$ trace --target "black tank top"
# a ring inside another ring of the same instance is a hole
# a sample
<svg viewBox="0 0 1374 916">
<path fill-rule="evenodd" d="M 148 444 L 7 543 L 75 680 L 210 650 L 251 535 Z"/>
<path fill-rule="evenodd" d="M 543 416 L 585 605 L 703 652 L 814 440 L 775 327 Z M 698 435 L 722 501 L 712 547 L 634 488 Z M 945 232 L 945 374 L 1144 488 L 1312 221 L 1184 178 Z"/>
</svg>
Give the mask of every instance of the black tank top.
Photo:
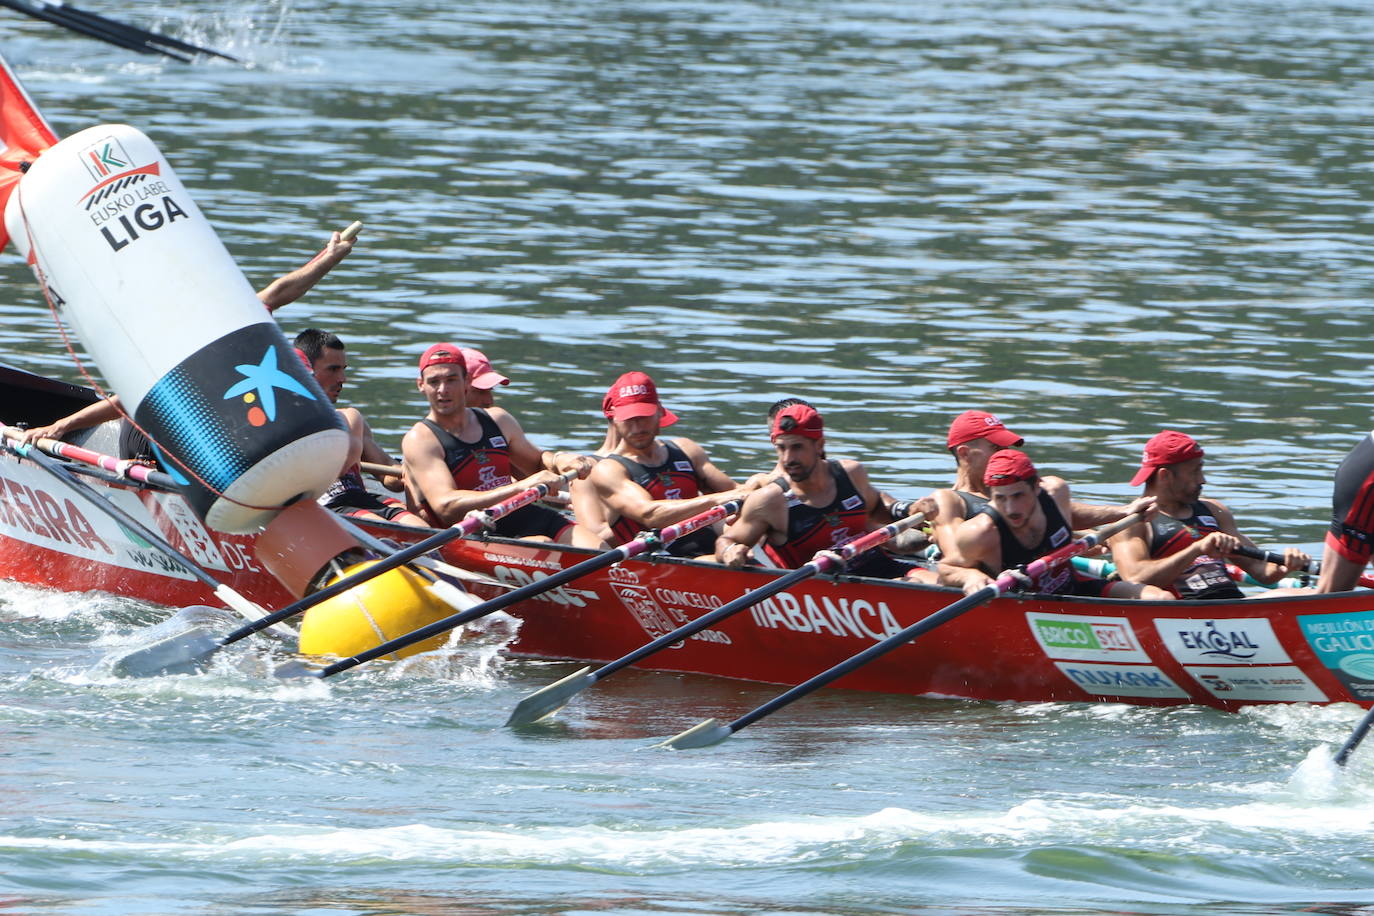
<svg viewBox="0 0 1374 916">
<path fill-rule="evenodd" d="M 671 440 L 665 440 L 666 459 L 658 465 L 647 466 L 622 455 L 614 454 L 607 456 L 623 466 L 632 481 L 644 489 L 653 500 L 678 499 L 690 499 L 702 494 L 701 483 L 689 458 L 683 450 Z M 622 545 L 644 530 L 643 526 L 631 519 L 621 516 L 611 527 Z"/>
<path fill-rule="evenodd" d="M 1200 500 L 1193 503 L 1188 518 L 1178 519 L 1158 512 L 1151 520 L 1149 555 L 1153 559 L 1171 556 L 1219 529 L 1212 507 Z M 1203 554 L 1196 558 L 1190 566 L 1183 571 L 1171 586 L 1181 599 L 1230 599 L 1243 598 L 1244 594 L 1230 578 L 1223 560 Z"/>
<path fill-rule="evenodd" d="M 1000 535 L 1002 556 L 1001 562 L 1004 569 L 1024 566 L 1069 543 L 1073 534 L 1054 500 L 1049 494 L 1041 490 L 1037 499 L 1046 519 L 1044 534 L 1038 543 L 1028 548 L 1019 542 L 999 512 L 989 502 L 979 511 L 992 517 Z M 1033 578 L 1031 590 L 1046 594 L 1060 594 L 1072 591 L 1073 578 L 1071 565 L 1064 563 Z M 1002 571 L 984 569 L 989 575 L 996 576 Z"/>
<path fill-rule="evenodd" d="M 420 421 L 431 429 L 444 450 L 444 460 L 451 473 L 456 489 L 483 491 L 499 488 L 512 482 L 508 444 L 496 421 L 482 408 L 472 408 L 481 429 L 479 438 L 474 442 L 463 441 L 427 418 Z"/>
<path fill-rule="evenodd" d="M 964 518 L 966 519 L 979 512 L 982 508 L 988 504 L 988 498 L 979 494 L 955 489 L 953 492 L 962 500 L 964 507 Z"/>
<path fill-rule="evenodd" d="M 821 507 L 812 506 L 793 496 L 788 499 L 788 519 L 787 540 L 780 545 L 765 544 L 764 549 L 770 558 L 784 568 L 796 568 L 811 560 L 817 551 L 829 548 L 866 532 L 868 508 L 849 477 L 838 461 L 830 460 L 826 464 L 835 484 L 835 497 L 828 505 Z"/>
</svg>

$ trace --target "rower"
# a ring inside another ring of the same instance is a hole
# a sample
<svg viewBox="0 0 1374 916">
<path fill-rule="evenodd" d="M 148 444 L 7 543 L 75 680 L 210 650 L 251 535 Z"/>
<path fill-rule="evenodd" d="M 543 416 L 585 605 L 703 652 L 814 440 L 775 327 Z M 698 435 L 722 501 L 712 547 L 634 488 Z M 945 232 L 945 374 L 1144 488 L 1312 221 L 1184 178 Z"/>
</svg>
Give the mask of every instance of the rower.
<svg viewBox="0 0 1374 916">
<path fill-rule="evenodd" d="M 588 479 L 595 487 L 617 546 L 626 543 L 642 530 L 662 528 L 744 496 L 767 480 L 761 474 L 740 487 L 713 464 L 701 446 L 688 438 L 659 439 L 660 428 L 676 423 L 677 416 L 662 406 L 653 380 L 643 372 L 631 371 L 619 376 L 603 399 L 602 409 L 618 439 L 608 457 L 598 462 Z M 714 555 L 716 531 L 705 528 L 674 541 L 667 549 L 672 555 L 693 557 Z"/>
<path fill-rule="evenodd" d="M 1227 560 L 1244 570 L 1259 584 L 1272 584 L 1295 570 L 1307 567 L 1311 557 L 1296 548 L 1285 549 L 1283 566 L 1234 554 L 1241 545 L 1253 547 L 1252 542 L 1238 531 L 1231 511 L 1219 501 L 1202 499 L 1204 450 L 1190 436 L 1174 430 L 1162 430 L 1145 444 L 1142 463 L 1131 482 L 1132 487 L 1144 483 L 1144 496 L 1155 496 L 1157 513 L 1147 521 L 1130 527 L 1108 540 L 1121 579 L 1162 587 L 1185 599 L 1238 599 L 1246 597 L 1226 571 Z"/>
<path fill-rule="evenodd" d="M 1374 490 L 1374 431 L 1367 435 L 1346 455 L 1335 474 L 1332 499 L 1333 507 L 1331 526 L 1326 534 L 1319 578 L 1316 589 L 1318 593 L 1349 591 L 1356 586 L 1374 551 Z"/>
<path fill-rule="evenodd" d="M 452 525 L 475 509 L 486 508 L 538 484 L 547 484 L 556 493 L 563 473 L 576 472 L 585 477 L 594 462 L 584 455 L 540 450 L 530 442 L 515 417 L 501 407 L 475 408 L 466 404 L 467 382 L 464 357 L 458 345 L 438 342 L 425 350 L 419 361 L 418 389 L 425 396 L 431 410 L 402 439 L 406 489 L 412 506 L 435 524 Z M 550 508 L 531 504 L 495 522 L 494 532 L 505 537 L 522 537 L 587 547 L 599 547 L 601 539 Z M 516 481 L 512 473 L 534 468 L 539 469 Z"/>
<path fill-rule="evenodd" d="M 993 583 L 1002 570 L 1021 567 L 1073 541 L 1073 529 L 1118 521 L 1133 513 L 1153 513 L 1155 496 L 1144 496 L 1123 507 L 1115 507 L 1115 517 L 1087 524 L 1072 507 L 1069 485 L 1059 477 L 1041 477 L 1026 453 L 1013 449 L 1001 449 L 988 458 L 983 479 L 989 495 L 988 503 L 958 526 L 952 550 L 939 563 L 940 582 L 972 594 Z M 1143 598 L 1151 600 L 1173 600 L 1173 594 L 1156 586 L 1125 582 L 1109 582 L 1078 575 L 1067 562 L 1047 570 L 1029 581 L 1027 590 L 1043 594 L 1072 594 L 1096 597 Z M 1100 520 L 1106 507 L 1093 507 L 1092 517 Z"/>
<path fill-rule="evenodd" d="M 397 462 L 377 444 L 363 415 L 354 407 L 338 407 L 337 402 L 346 380 L 347 361 L 344 342 L 333 333 L 311 328 L 298 333 L 293 344 L 304 358 L 312 373 L 346 425 L 350 436 L 349 456 L 339 477 L 317 500 L 326 508 L 341 515 L 361 520 L 388 521 L 415 527 L 429 527 L 425 520 L 408 510 L 404 502 L 393 497 L 380 496 L 368 490 L 363 480 L 360 461 L 393 467 Z M 383 486 L 397 492 L 404 492 L 401 476 L 376 475 Z"/>
<path fill-rule="evenodd" d="M 482 351 L 471 348 L 462 348 L 467 378 L 467 402 L 469 407 L 488 408 L 494 406 L 493 388 L 510 384 L 510 379 L 494 370 L 489 360 Z"/>
<path fill-rule="evenodd" d="M 304 265 L 272 281 L 256 294 L 269 313 L 299 299 L 352 251 L 355 243 L 353 239 L 343 239 L 340 232 L 334 231 L 322 251 Z M 24 441 L 31 444 L 42 438 L 60 440 L 68 435 L 124 416 L 118 396 L 112 394 L 48 425 L 24 431 Z M 156 466 L 157 460 L 144 435 L 125 420 L 120 428 L 118 457 Z"/>
<path fill-rule="evenodd" d="M 767 486 L 750 493 L 736 518 L 716 542 L 716 560 L 732 568 L 746 564 L 756 544 L 780 567 L 797 568 L 813 559 L 818 551 L 830 548 L 911 513 L 924 512 L 930 518 L 937 510 L 932 498 L 886 505 L 873 487 L 862 464 L 852 459 L 826 459 L 823 419 L 812 406 L 800 402 L 779 410 L 770 424 L 770 436 L 792 493 L 785 493 L 783 487 Z M 849 573 L 886 579 L 903 576 L 913 568 L 876 549 L 864 553 L 849 564 Z"/>
<path fill-rule="evenodd" d="M 1019 448 L 1024 442 L 1024 438 L 1010 430 L 995 415 L 977 410 L 966 410 L 952 421 L 947 434 L 947 447 L 956 461 L 956 479 L 952 488 L 937 490 L 932 494 L 938 509 L 934 530 L 934 539 L 941 552 L 946 554 L 953 550 L 957 531 L 963 521 L 979 511 L 988 502 L 989 492 L 983 480 L 987 462 L 992 455 L 1004 448 Z"/>
</svg>

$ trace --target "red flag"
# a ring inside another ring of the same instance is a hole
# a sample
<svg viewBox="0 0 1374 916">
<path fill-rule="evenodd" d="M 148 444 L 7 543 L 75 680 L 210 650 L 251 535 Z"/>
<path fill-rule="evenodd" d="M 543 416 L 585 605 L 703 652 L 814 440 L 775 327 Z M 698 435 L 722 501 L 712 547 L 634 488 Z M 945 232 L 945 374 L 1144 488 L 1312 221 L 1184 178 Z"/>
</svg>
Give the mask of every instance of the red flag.
<svg viewBox="0 0 1374 916">
<path fill-rule="evenodd" d="M 3 221 L 3 214 L 10 195 L 22 175 L 21 163 L 34 161 L 39 153 L 57 143 L 59 139 L 40 114 L 2 57 L 0 57 L 0 250 L 9 240 Z"/>
</svg>

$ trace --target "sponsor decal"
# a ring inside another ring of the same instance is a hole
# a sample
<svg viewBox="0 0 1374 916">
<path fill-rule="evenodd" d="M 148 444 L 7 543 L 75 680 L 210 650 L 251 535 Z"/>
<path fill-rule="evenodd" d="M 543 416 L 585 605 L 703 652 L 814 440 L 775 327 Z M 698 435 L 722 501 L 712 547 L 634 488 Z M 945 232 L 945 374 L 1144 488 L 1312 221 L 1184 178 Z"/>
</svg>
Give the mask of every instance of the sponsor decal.
<svg viewBox="0 0 1374 916">
<path fill-rule="evenodd" d="M 827 594 L 818 598 L 808 593 L 799 595 L 784 591 L 753 606 L 750 614 L 756 626 L 775 629 L 780 628 L 802 633 L 825 634 L 878 642 L 901 629 L 886 602 L 873 603 L 864 599 L 832 598 Z"/>
<path fill-rule="evenodd" d="M 166 518 L 180 536 L 183 547 L 201 567 L 218 569 L 226 572 L 230 570 L 224 556 L 199 518 L 195 516 L 183 499 L 174 494 L 160 493 L 154 496 L 155 504 L 162 516 Z"/>
<path fill-rule="evenodd" d="M 492 448 L 503 448 L 507 446 L 507 440 L 502 436 L 494 436 L 489 439 Z"/>
<path fill-rule="evenodd" d="M 83 164 L 94 180 L 101 181 L 129 167 L 133 159 L 125 150 L 117 138 L 110 135 L 84 148 L 80 153 Z"/>
<path fill-rule="evenodd" d="M 694 469 L 690 461 L 684 460 L 678 460 L 674 462 L 674 468 L 679 471 L 688 472 L 694 472 Z"/>
<path fill-rule="evenodd" d="M 842 501 L 841 505 L 843 509 L 848 510 L 856 509 L 863 505 L 863 500 L 862 496 L 856 493 Z"/>
<path fill-rule="evenodd" d="M 193 577 L 180 564 L 151 548 L 142 537 L 105 515 L 89 509 L 84 497 L 55 482 L 44 473 L 33 471 L 19 464 L 0 461 L 0 534 L 49 550 L 130 570 L 147 571 L 187 581 Z M 110 488 L 106 496 L 154 531 L 158 527 L 134 493 Z"/>
<path fill-rule="evenodd" d="M 1061 546 L 1068 541 L 1070 534 L 1068 529 L 1062 527 L 1054 532 L 1051 536 L 1051 545 L 1056 548 Z"/>
<path fill-rule="evenodd" d="M 1354 698 L 1361 700 L 1374 700 L 1374 612 L 1356 612 L 1341 614 L 1304 615 L 1296 617 L 1302 633 L 1318 658 L 1348 690 Z"/>
<path fill-rule="evenodd" d="M 277 388 L 316 401 L 315 395 L 305 386 L 290 375 L 278 368 L 277 347 L 269 345 L 258 364 L 240 363 L 233 368 L 245 377 L 226 389 L 222 397 L 226 400 L 241 397 L 247 406 L 246 419 L 252 427 L 259 427 L 275 420 L 277 415 L 276 392 Z"/>
<path fill-rule="evenodd" d="M 1252 700 L 1276 702 L 1325 702 L 1328 698 L 1298 667 L 1286 666 L 1226 667 L 1188 667 L 1184 669 L 1215 697 L 1227 700 Z"/>
<path fill-rule="evenodd" d="M 1027 623 L 1046 656 L 1052 659 L 1110 662 L 1132 662 L 1149 663 L 1151 659 L 1138 642 L 1128 619 L 1123 617 L 1094 617 L 1056 614 L 1028 611 L 1026 615 Z"/>
<path fill-rule="evenodd" d="M 1156 618 L 1154 623 L 1162 640 L 1172 656 L 1182 664 L 1271 664 L 1292 662 L 1290 657 L 1274 634 L 1269 621 L 1263 618 L 1200 619 Z"/>
<path fill-rule="evenodd" d="M 1146 665 L 1112 665 L 1088 662 L 1055 661 L 1056 665 L 1069 680 L 1089 694 L 1104 697 L 1144 697 L 1185 699 L 1190 696 L 1157 667 Z"/>
<path fill-rule="evenodd" d="M 647 587 L 641 584 L 635 571 L 616 565 L 609 572 L 612 591 L 643 630 L 654 638 L 665 635 L 687 620 L 679 611 L 676 623 L 655 600 Z M 684 644 L 679 642 L 668 648 L 679 648 Z"/>
</svg>

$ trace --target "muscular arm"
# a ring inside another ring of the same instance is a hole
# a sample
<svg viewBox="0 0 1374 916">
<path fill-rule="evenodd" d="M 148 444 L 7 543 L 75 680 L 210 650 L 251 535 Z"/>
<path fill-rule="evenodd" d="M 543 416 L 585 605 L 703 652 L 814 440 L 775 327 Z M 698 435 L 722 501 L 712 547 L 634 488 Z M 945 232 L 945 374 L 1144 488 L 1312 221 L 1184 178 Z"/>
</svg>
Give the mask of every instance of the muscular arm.
<svg viewBox="0 0 1374 916">
<path fill-rule="evenodd" d="M 746 488 L 731 488 L 723 491 L 703 494 L 692 498 L 654 500 L 645 489 L 631 479 L 623 466 L 616 460 L 604 460 L 597 463 L 588 480 L 593 483 L 601 500 L 609 508 L 612 519 L 625 517 L 646 528 L 655 529 L 681 521 L 748 493 Z"/>
<path fill-rule="evenodd" d="M 361 455 L 361 461 L 389 466 L 393 466 L 397 463 L 390 455 L 377 444 L 365 419 L 360 417 L 362 421 L 362 429 L 363 437 Z M 389 490 L 396 492 L 404 491 L 404 484 L 401 476 L 379 475 L 377 478 L 383 486 Z"/>
<path fill-rule="evenodd" d="M 418 424 L 402 439 L 402 454 L 408 494 L 414 504 L 422 499 L 443 524 L 453 524 L 461 520 L 468 512 L 493 505 L 539 483 L 557 483 L 559 475 L 544 470 L 518 481 L 489 490 L 461 490 L 454 487 L 452 475 L 445 462 L 443 449 L 433 432 L 423 424 Z"/>
<path fill-rule="evenodd" d="M 274 280 L 256 294 L 270 312 L 294 301 L 308 291 L 351 251 L 355 242 L 351 240 L 344 240 L 339 232 L 334 232 L 323 250 L 306 264 Z"/>
<path fill-rule="evenodd" d="M 734 522 L 730 523 L 716 541 L 716 561 L 732 567 L 739 567 L 746 563 L 753 548 L 767 537 L 774 534 L 785 536 L 787 512 L 786 496 L 779 487 L 769 486 L 751 493 L 746 497 L 740 512 Z"/>
<path fill-rule="evenodd" d="M 524 472 L 535 471 L 528 479 L 533 480 L 540 471 L 549 471 L 559 475 L 578 470 L 580 478 L 585 478 L 590 472 L 595 463 L 590 457 L 572 453 L 544 451 L 531 443 L 516 418 L 501 407 L 489 407 L 487 412 L 497 424 L 506 440 L 512 465 Z"/>
<path fill-rule="evenodd" d="M 60 439 L 67 434 L 92 427 L 120 416 L 120 403 L 117 395 L 113 395 L 106 399 L 99 400 L 47 426 L 26 430 L 23 436 L 25 443 L 35 443 L 41 438 Z"/>
<path fill-rule="evenodd" d="M 933 492 L 932 498 L 936 505 L 937 511 L 934 533 L 934 539 L 942 554 L 947 556 L 956 550 L 956 538 L 958 529 L 965 519 L 965 504 L 953 489 L 943 489 Z"/>
<path fill-rule="evenodd" d="M 994 579 L 984 570 L 999 570 L 1001 566 L 1001 542 L 994 522 L 988 515 L 977 514 L 962 522 L 957 529 L 952 550 L 940 562 L 938 568 L 940 584 L 962 588 L 966 594 L 970 594 L 990 584 Z"/>
<path fill-rule="evenodd" d="M 735 489 L 736 485 L 732 479 L 712 463 L 702 447 L 692 440 L 683 438 L 675 440 L 691 462 L 704 492 L 712 493 Z"/>
<path fill-rule="evenodd" d="M 352 407 L 339 408 L 337 412 L 344 421 L 349 437 L 349 445 L 346 458 L 340 470 L 340 475 L 362 459 L 366 432 L 366 424 L 360 412 Z"/>
</svg>

